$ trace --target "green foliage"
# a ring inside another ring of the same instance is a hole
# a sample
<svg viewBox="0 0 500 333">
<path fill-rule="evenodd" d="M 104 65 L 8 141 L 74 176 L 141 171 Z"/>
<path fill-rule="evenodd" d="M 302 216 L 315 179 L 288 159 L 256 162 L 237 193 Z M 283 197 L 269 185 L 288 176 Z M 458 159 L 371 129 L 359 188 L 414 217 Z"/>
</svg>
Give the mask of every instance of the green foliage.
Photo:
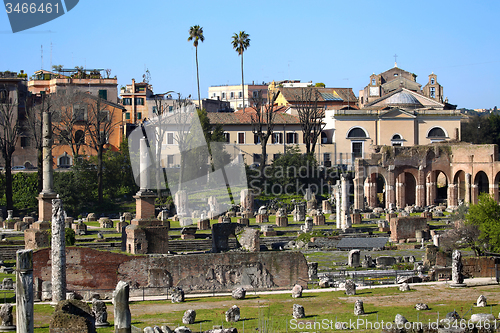
<svg viewBox="0 0 500 333">
<path fill-rule="evenodd" d="M 315 84 L 315 87 L 324 88 L 325 88 L 325 84 L 321 82 L 319 82 Z"/>
<path fill-rule="evenodd" d="M 495 201 L 488 193 L 483 193 L 479 195 L 478 203 L 470 206 L 469 211 L 466 216 L 466 223 L 474 225 L 478 227 L 480 232 L 479 239 L 480 244 L 486 249 L 493 252 L 500 252 L 500 204 Z"/>
<path fill-rule="evenodd" d="M 13 190 L 13 202 L 15 210 L 31 211 L 36 210 L 38 206 L 38 202 L 36 198 L 38 194 L 38 187 L 37 173 L 32 173 L 20 172 L 13 175 L 13 182 L 12 186 Z M 6 202 L 5 193 L 5 178 L 4 174 L 0 174 L 0 204 L 4 206 Z"/>
<path fill-rule="evenodd" d="M 397 270 L 412 270 L 414 269 L 414 265 L 411 263 L 398 263 L 394 265 L 393 264 L 392 269 Z"/>
<path fill-rule="evenodd" d="M 302 241 L 306 243 L 309 243 L 311 238 L 314 237 L 326 237 L 330 235 L 324 232 L 325 231 L 318 230 L 314 230 L 311 232 L 307 233 L 303 233 L 299 235 L 296 239 L 297 243 L 298 241 Z"/>
<path fill-rule="evenodd" d="M 65 228 L 65 245 L 68 246 L 72 246 L 74 245 L 76 241 L 75 232 L 73 229 L 69 228 Z"/>
</svg>

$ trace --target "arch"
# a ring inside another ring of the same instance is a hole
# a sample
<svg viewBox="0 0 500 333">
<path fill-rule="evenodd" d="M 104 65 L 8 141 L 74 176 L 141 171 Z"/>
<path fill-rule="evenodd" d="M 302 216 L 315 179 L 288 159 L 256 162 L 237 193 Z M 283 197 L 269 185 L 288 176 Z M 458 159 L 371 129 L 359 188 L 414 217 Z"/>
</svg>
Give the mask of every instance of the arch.
<svg viewBox="0 0 500 333">
<path fill-rule="evenodd" d="M 405 204 L 410 206 L 415 204 L 416 202 L 416 187 L 417 183 L 415 177 L 412 173 L 408 172 L 404 172 L 405 187 L 404 196 Z"/>
<path fill-rule="evenodd" d="M 427 134 L 427 138 L 443 139 L 448 138 L 448 135 L 444 128 L 437 126 L 435 126 L 430 129 L 429 130 Z"/>
<path fill-rule="evenodd" d="M 396 133 L 392 136 L 391 140 L 393 141 L 398 140 L 402 140 L 402 136 L 400 134 Z"/>
<path fill-rule="evenodd" d="M 357 126 L 350 128 L 347 133 L 347 137 L 345 138 L 352 139 L 357 139 L 364 138 L 368 138 L 367 132 L 364 128 Z"/>
<path fill-rule="evenodd" d="M 435 170 L 436 176 L 436 195 L 435 202 L 440 204 L 441 203 L 447 203 L 448 197 L 448 183 L 449 185 L 448 178 L 446 174 L 446 173 L 440 170 Z"/>
<path fill-rule="evenodd" d="M 321 133 L 321 143 L 324 144 L 328 143 L 328 139 L 327 135 L 323 130 Z"/>
<path fill-rule="evenodd" d="M 77 130 L 75 133 L 75 143 L 80 144 L 85 144 L 85 133 L 81 130 Z"/>
<path fill-rule="evenodd" d="M 489 180 L 487 175 L 484 171 L 481 171 L 477 172 L 474 178 L 474 185 L 477 186 L 477 195 L 481 194 L 482 193 L 489 193 Z"/>
<path fill-rule="evenodd" d="M 370 208 L 381 207 L 385 207 L 386 203 L 386 187 L 387 183 L 386 182 L 386 178 L 380 173 L 375 172 L 370 174 L 366 177 L 364 182 L 365 190 L 365 200 Z"/>
<path fill-rule="evenodd" d="M 494 182 L 494 198 L 498 203 L 500 199 L 499 185 L 500 181 L 500 172 L 498 172 L 495 177 Z"/>
<path fill-rule="evenodd" d="M 69 168 L 73 163 L 71 156 L 64 152 L 62 155 L 58 156 L 57 161 L 57 167 L 60 168 Z"/>
<path fill-rule="evenodd" d="M 460 170 L 456 172 L 454 177 L 453 178 L 453 183 L 456 184 L 457 188 L 457 200 L 463 202 L 465 202 L 466 196 L 466 191 L 465 172 L 462 170 Z"/>
</svg>

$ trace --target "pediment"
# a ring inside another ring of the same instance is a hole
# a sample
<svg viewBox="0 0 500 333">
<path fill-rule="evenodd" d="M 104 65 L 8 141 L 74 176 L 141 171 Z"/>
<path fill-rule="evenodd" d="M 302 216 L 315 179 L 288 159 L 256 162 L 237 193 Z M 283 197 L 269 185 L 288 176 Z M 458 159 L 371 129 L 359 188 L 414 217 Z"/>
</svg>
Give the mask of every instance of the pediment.
<svg viewBox="0 0 500 333">
<path fill-rule="evenodd" d="M 389 110 L 380 114 L 379 118 L 383 119 L 385 118 L 389 118 L 408 119 L 413 119 L 417 117 L 413 114 L 404 110 L 397 108 L 393 108 Z"/>
</svg>

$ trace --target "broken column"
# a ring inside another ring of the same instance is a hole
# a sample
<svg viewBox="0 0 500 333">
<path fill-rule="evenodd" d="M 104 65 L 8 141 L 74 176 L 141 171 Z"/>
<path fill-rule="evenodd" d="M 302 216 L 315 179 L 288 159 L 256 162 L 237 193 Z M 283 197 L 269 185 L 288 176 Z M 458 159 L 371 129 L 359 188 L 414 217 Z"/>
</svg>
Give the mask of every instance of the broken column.
<svg viewBox="0 0 500 333">
<path fill-rule="evenodd" d="M 253 193 L 251 190 L 247 189 L 243 189 L 240 193 L 240 203 L 242 210 L 242 211 L 246 211 L 253 212 L 254 208 L 254 198 Z"/>
<path fill-rule="evenodd" d="M 131 333 L 131 315 L 129 307 L 129 287 L 128 283 L 123 281 L 119 281 L 113 294 L 114 316 L 114 321 L 115 333 Z"/>
<path fill-rule="evenodd" d="M 62 300 L 66 300 L 66 263 L 65 240 L 65 224 L 64 213 L 61 199 L 52 199 L 52 236 L 51 253 L 52 269 L 51 273 L 52 279 L 52 302 L 57 303 Z"/>
<path fill-rule="evenodd" d="M 53 190 L 53 173 L 52 140 L 52 135 L 51 114 L 44 110 L 42 118 L 43 153 L 43 185 L 42 192 L 38 195 L 39 205 L 39 210 L 38 221 L 50 221 L 52 216 L 51 212 L 52 208 L 52 200 L 56 198 L 56 194 Z"/>
<path fill-rule="evenodd" d="M 34 316 L 33 272 L 33 250 L 20 250 L 16 252 L 16 320 L 17 332 L 30 333 L 34 333 Z"/>
<path fill-rule="evenodd" d="M 451 287 L 464 287 L 468 286 L 464 283 L 464 277 L 462 272 L 463 266 L 462 262 L 461 253 L 459 250 L 454 250 L 452 256 L 452 282 Z"/>
<path fill-rule="evenodd" d="M 341 228 L 341 185 L 339 180 L 337 180 L 336 184 L 334 187 L 335 194 L 336 214 L 336 228 L 339 229 Z"/>
<path fill-rule="evenodd" d="M 178 217 L 184 217 L 189 215 L 188 200 L 188 196 L 186 191 L 184 190 L 180 190 L 175 193 L 174 200 L 175 205 L 176 209 L 176 213 Z"/>
<path fill-rule="evenodd" d="M 342 222 L 341 227 L 344 230 L 351 227 L 352 223 L 351 222 L 349 211 L 349 202 L 348 191 L 349 181 L 348 176 L 343 174 L 341 177 L 341 218 Z"/>
</svg>

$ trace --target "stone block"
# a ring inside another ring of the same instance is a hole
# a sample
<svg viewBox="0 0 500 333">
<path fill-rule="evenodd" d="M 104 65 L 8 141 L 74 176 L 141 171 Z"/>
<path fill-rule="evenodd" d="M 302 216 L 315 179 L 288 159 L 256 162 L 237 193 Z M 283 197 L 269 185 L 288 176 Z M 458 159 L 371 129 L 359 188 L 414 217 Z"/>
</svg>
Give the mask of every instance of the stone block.
<svg viewBox="0 0 500 333">
<path fill-rule="evenodd" d="M 281 227 L 287 227 L 288 225 L 288 217 L 276 217 L 276 226 Z"/>
<path fill-rule="evenodd" d="M 34 223 L 35 221 L 36 220 L 32 217 L 26 216 L 23 218 L 23 221 L 29 224 L 30 225 Z"/>
<path fill-rule="evenodd" d="M 113 221 L 107 217 L 103 217 L 99 219 L 100 228 L 113 228 Z"/>
<path fill-rule="evenodd" d="M 267 223 L 269 222 L 269 218 L 267 214 L 258 214 L 256 217 L 256 223 Z"/>
<path fill-rule="evenodd" d="M 199 221 L 198 219 L 197 226 L 198 230 L 209 230 L 210 228 L 210 220 L 208 219 L 200 219 Z"/>
<path fill-rule="evenodd" d="M 25 249 L 31 249 L 33 250 L 46 247 L 49 247 L 49 230 L 43 230 L 31 229 L 25 229 L 24 233 Z"/>
<path fill-rule="evenodd" d="M 361 224 L 362 220 L 362 217 L 360 213 L 353 213 L 352 215 L 351 213 L 351 218 L 352 224 Z"/>
<path fill-rule="evenodd" d="M 238 219 L 238 223 L 243 225 L 248 226 L 250 225 L 250 222 L 248 218 L 245 218 L 243 217 Z"/>
<path fill-rule="evenodd" d="M 259 252 L 260 250 L 260 234 L 259 230 L 252 228 L 244 228 L 242 232 L 240 232 L 237 236 L 238 241 L 242 247 L 244 249 L 250 252 Z"/>
<path fill-rule="evenodd" d="M 316 215 L 314 216 L 313 217 L 313 224 L 316 225 L 325 225 L 325 216 L 323 215 Z"/>
</svg>

